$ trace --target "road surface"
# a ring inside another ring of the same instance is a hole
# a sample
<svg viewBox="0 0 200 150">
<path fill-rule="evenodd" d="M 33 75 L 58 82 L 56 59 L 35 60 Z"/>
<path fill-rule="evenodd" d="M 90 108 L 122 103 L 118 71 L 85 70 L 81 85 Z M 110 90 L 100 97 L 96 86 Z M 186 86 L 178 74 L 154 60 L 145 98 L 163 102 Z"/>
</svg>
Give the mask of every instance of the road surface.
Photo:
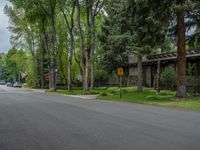
<svg viewBox="0 0 200 150">
<path fill-rule="evenodd" d="M 107 101 L 91 100 L 82 99 L 74 97 L 50 94 L 37 91 L 8 88 L 4 86 L 0 86 L 0 150 L 200 150 L 200 112 L 196 111 L 181 110 L 151 106 Z"/>
</svg>

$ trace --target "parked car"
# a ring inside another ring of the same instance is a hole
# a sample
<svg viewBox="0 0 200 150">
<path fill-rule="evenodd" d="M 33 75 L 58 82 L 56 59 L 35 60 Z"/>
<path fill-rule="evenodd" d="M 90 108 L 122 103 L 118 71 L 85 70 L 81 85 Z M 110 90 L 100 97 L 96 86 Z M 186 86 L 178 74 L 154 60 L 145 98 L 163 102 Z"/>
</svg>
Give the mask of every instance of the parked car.
<svg viewBox="0 0 200 150">
<path fill-rule="evenodd" d="M 21 88 L 22 86 L 23 85 L 19 82 L 15 82 L 13 85 L 13 87 Z"/>
<path fill-rule="evenodd" d="M 3 79 L 1 82 L 0 80 L 0 85 L 6 85 L 6 83 Z"/>
<path fill-rule="evenodd" d="M 6 85 L 8 87 L 13 87 L 13 83 L 9 82 L 7 82 Z"/>
</svg>

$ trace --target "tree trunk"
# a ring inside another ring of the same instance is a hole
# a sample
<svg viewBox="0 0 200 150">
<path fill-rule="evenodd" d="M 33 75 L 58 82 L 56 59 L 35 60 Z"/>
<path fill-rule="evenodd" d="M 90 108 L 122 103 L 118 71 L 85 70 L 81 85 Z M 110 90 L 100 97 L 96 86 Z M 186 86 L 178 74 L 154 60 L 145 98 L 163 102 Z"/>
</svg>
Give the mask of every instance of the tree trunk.
<svg viewBox="0 0 200 150">
<path fill-rule="evenodd" d="M 51 59 L 50 66 L 50 79 L 49 77 L 50 82 L 49 86 L 51 86 L 49 88 L 51 89 L 49 90 L 55 91 L 56 89 L 56 61 L 54 58 L 52 61 Z"/>
<path fill-rule="evenodd" d="M 43 64 L 44 58 L 44 45 L 43 43 L 43 47 L 41 51 L 41 60 L 40 64 L 41 76 L 40 74 L 41 82 L 41 87 L 43 90 L 44 86 L 44 80 L 43 76 L 44 76 L 43 72 L 44 68 Z"/>
<path fill-rule="evenodd" d="M 72 62 L 74 47 L 74 40 L 73 33 L 72 32 L 74 31 L 70 31 L 70 40 L 71 38 L 70 45 L 70 51 L 69 56 L 68 71 L 68 90 L 71 91 L 72 89 Z"/>
<path fill-rule="evenodd" d="M 55 91 L 56 89 L 56 48 L 55 46 L 56 42 L 56 38 L 55 23 L 55 6 L 56 5 L 52 6 L 51 11 L 51 84 L 52 82 L 51 87 L 52 85 L 51 90 Z"/>
<path fill-rule="evenodd" d="M 100 0 L 98 0 L 96 4 L 94 1 L 89 1 L 90 5 L 90 9 L 91 13 L 90 11 L 91 28 L 92 33 L 91 38 L 92 43 L 91 44 L 90 59 L 90 64 L 91 80 L 91 85 L 90 87 L 92 91 L 94 87 L 94 57 L 96 42 L 95 21 L 97 15 L 100 11 L 102 8 L 104 4 L 104 0 L 101 3 Z"/>
<path fill-rule="evenodd" d="M 88 56 L 88 52 L 86 49 L 85 53 L 85 57 L 84 70 L 84 77 L 83 75 L 84 81 L 84 87 L 83 87 L 85 91 L 88 91 L 89 90 L 88 81 L 88 76 L 89 72 L 88 74 L 89 69 L 88 71 L 89 67 L 89 61 Z"/>
<path fill-rule="evenodd" d="M 81 27 L 80 12 L 80 7 L 79 0 L 77 0 L 77 18 L 78 26 L 80 41 L 80 52 L 81 66 L 83 69 L 82 68 L 83 72 L 82 76 L 83 82 L 83 88 L 84 90 L 88 90 L 88 63 L 89 65 L 88 58 L 88 49 L 85 48 L 84 43 L 84 39 L 83 32 Z"/>
<path fill-rule="evenodd" d="M 38 66 L 36 58 L 33 58 L 33 64 L 34 62 L 33 66 L 34 70 L 33 68 L 33 74 L 34 78 L 33 82 L 34 82 L 32 86 L 35 88 L 37 87 L 39 82 L 38 81 L 37 76 L 38 78 L 38 71 L 37 64 Z"/>
<path fill-rule="evenodd" d="M 185 29 L 184 16 L 184 12 L 178 11 L 177 14 L 177 22 L 178 36 L 178 40 L 177 47 L 178 45 L 177 52 L 177 87 L 176 96 L 181 98 L 186 97 L 186 58 L 185 37 Z"/>
<path fill-rule="evenodd" d="M 91 77 L 91 81 L 90 90 L 93 90 L 94 88 L 94 67 L 93 56 L 93 52 L 90 53 L 92 53 L 90 57 L 91 57 L 91 58 L 90 62 L 91 60 L 90 65 Z M 92 49 L 91 51 L 93 51 Z"/>
<path fill-rule="evenodd" d="M 142 92 L 143 90 L 143 79 L 142 66 L 142 56 L 140 55 L 138 55 L 137 67 L 138 69 L 138 77 L 137 86 L 137 90 L 138 92 Z"/>
<path fill-rule="evenodd" d="M 31 41 L 32 39 L 30 46 L 32 59 L 33 61 L 33 80 L 32 87 L 34 87 L 34 88 L 38 86 L 39 82 L 38 77 L 38 65 L 39 65 L 37 61 L 37 57 L 35 47 L 36 49 L 34 35 L 33 34 L 29 35 L 31 36 Z"/>
<path fill-rule="evenodd" d="M 74 13 L 76 2 L 77 1 L 73 1 L 73 3 L 72 10 L 70 14 L 70 18 L 71 22 L 69 23 L 67 15 L 65 13 L 64 8 L 62 11 L 64 17 L 68 30 L 68 32 L 70 36 L 70 49 L 69 56 L 68 71 L 68 90 L 71 91 L 72 89 L 72 64 L 73 54 L 75 55 L 74 39 L 73 31 L 74 27 Z"/>
<path fill-rule="evenodd" d="M 45 19 L 43 16 L 41 19 L 41 41 L 42 45 L 41 54 L 41 64 L 40 62 L 41 68 L 41 87 L 43 90 L 44 86 L 44 64 L 45 52 L 47 51 L 46 47 L 45 43 L 46 44 L 45 38 L 46 34 L 45 27 Z"/>
<path fill-rule="evenodd" d="M 43 31 L 44 45 L 44 55 L 50 56 L 49 55 L 49 48 L 48 41 L 49 43 L 48 38 L 48 34 L 45 29 L 45 27 Z M 49 70 L 49 74 L 50 72 L 50 63 L 49 65 L 50 61 L 50 58 L 48 57 L 49 58 L 42 57 L 44 58 L 43 61 L 44 61 L 46 66 L 44 67 L 48 67 L 43 69 Z M 48 78 L 48 82 L 50 88 L 50 81 Z M 44 70 L 43 70 L 46 75 L 48 73 Z"/>
<path fill-rule="evenodd" d="M 72 89 L 72 62 L 73 61 L 69 60 L 68 67 L 68 90 L 71 91 Z M 70 55 L 71 57 L 71 54 Z M 71 59 L 71 58 L 70 57 L 70 59 Z"/>
<path fill-rule="evenodd" d="M 90 90 L 93 90 L 94 86 L 94 59 L 93 61 L 94 57 L 95 45 L 96 40 L 95 37 L 96 39 L 95 30 L 95 16 L 92 15 L 91 17 L 91 21 L 92 33 L 92 41 L 91 45 L 90 58 L 90 65 L 91 77 L 91 81 Z"/>
</svg>

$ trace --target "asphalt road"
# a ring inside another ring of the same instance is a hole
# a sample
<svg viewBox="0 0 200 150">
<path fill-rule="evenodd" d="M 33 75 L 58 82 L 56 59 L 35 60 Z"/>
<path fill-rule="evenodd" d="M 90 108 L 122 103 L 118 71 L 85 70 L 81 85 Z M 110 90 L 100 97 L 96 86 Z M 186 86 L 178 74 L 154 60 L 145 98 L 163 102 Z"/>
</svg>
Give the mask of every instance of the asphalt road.
<svg viewBox="0 0 200 150">
<path fill-rule="evenodd" d="M 0 86 L 0 150 L 200 150 L 200 112 L 195 111 L 179 110 L 171 108 L 166 108 L 134 104 L 94 100 L 89 100 L 60 95 L 56 95 L 28 90 L 15 89 L 2 86 Z"/>
</svg>

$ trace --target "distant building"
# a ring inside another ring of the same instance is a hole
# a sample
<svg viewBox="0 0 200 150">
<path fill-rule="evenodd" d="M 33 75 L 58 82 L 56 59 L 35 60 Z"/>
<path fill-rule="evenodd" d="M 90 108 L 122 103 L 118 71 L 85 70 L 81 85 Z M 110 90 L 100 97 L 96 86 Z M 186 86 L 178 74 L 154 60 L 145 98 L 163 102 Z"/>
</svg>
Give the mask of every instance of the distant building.
<svg viewBox="0 0 200 150">
<path fill-rule="evenodd" d="M 20 80 L 22 83 L 26 82 L 26 80 L 28 76 L 28 74 L 23 72 L 20 72 Z"/>
</svg>

